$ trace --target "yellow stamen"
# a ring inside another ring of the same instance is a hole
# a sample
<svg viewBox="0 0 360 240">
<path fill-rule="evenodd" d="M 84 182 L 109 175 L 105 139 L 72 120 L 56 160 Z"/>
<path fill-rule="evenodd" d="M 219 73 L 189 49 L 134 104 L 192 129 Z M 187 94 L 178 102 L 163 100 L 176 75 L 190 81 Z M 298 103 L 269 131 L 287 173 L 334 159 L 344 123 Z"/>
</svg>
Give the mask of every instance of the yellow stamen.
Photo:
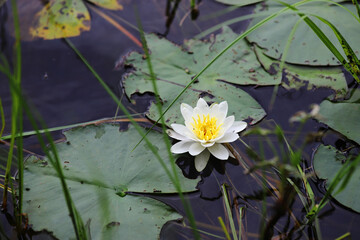
<svg viewBox="0 0 360 240">
<path fill-rule="evenodd" d="M 218 125 L 217 124 L 217 120 L 219 120 L 215 117 L 210 118 L 209 114 L 206 115 L 202 115 L 202 117 L 198 114 L 196 119 L 193 117 L 194 122 L 190 124 L 193 126 L 193 131 L 194 133 L 199 139 L 207 141 L 211 140 L 217 137 L 221 128 L 222 124 Z"/>
</svg>

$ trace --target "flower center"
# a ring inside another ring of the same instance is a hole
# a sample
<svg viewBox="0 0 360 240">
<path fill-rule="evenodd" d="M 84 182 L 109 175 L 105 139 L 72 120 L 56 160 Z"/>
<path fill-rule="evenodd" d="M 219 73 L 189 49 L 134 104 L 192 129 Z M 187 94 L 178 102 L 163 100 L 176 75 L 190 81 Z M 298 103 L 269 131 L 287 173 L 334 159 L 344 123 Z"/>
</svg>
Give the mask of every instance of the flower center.
<svg viewBox="0 0 360 240">
<path fill-rule="evenodd" d="M 193 131 L 194 133 L 199 139 L 207 141 L 216 138 L 218 135 L 222 124 L 218 125 L 217 124 L 217 120 L 219 120 L 215 117 L 210 118 L 209 114 L 205 115 L 202 115 L 202 117 L 198 114 L 196 119 L 193 117 L 194 122 L 190 124 L 193 126 Z"/>
</svg>

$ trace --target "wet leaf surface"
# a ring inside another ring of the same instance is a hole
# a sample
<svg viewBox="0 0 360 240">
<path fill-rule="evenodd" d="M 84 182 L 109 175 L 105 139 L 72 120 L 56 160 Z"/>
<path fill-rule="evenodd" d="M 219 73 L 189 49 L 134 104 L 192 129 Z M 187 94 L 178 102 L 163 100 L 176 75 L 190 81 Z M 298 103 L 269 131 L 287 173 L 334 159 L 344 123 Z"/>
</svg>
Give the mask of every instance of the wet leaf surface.
<svg viewBox="0 0 360 240">
<path fill-rule="evenodd" d="M 237 120 L 249 119 L 252 125 L 265 117 L 265 112 L 259 104 L 248 94 L 244 91 L 231 84 L 248 85 L 271 85 L 278 84 L 273 77 L 266 72 L 257 61 L 254 53 L 245 41 L 240 41 L 235 47 L 227 52 L 206 71 L 200 77 L 181 97 L 178 101 L 178 105 L 183 102 L 193 106 L 195 105 L 199 97 L 203 97 L 209 102 L 220 102 L 226 100 L 229 104 L 229 114 L 234 115 Z M 232 41 L 237 35 L 230 28 L 226 27 L 221 34 L 212 37 L 209 41 L 191 40 L 185 42 L 183 48 L 153 34 L 147 35 L 146 37 L 151 54 L 151 59 L 154 70 L 156 74 L 159 93 L 164 108 L 168 106 L 171 102 L 202 68 Z M 130 97 L 134 94 L 152 93 L 153 89 L 151 80 L 149 74 L 147 63 L 142 54 L 133 51 L 126 59 L 126 64 L 134 68 L 124 79 L 124 85 L 126 94 Z M 175 122 L 182 123 L 183 120 L 178 107 L 173 106 L 165 116 L 166 122 L 169 125 Z M 147 116 L 153 120 L 157 120 L 158 116 L 156 108 L 153 103 Z"/>
<path fill-rule="evenodd" d="M 35 15 L 35 19 L 33 20 L 33 24 L 30 28 L 30 34 L 34 37 L 39 37 L 45 39 L 54 39 L 68 37 L 78 36 L 81 32 L 90 30 L 90 15 L 85 5 L 82 1 L 68 0 L 50 0 L 44 7 L 42 10 Z"/>
<path fill-rule="evenodd" d="M 318 1 L 309 3 L 296 7 L 302 12 L 306 13 L 325 34 L 341 53 L 343 53 L 341 46 L 333 32 L 327 25 L 311 15 L 317 15 L 328 20 L 338 29 L 348 42 L 355 52 L 358 57 L 359 53 L 358 39 L 360 38 L 359 23 L 354 16 L 357 16 L 355 7 L 350 3 L 342 3 L 343 6 L 349 9 L 351 13 L 340 7 L 335 5 L 331 5 L 327 2 Z M 291 46 L 285 60 L 290 63 L 320 66 L 337 65 L 341 65 L 329 50 L 317 36 L 308 26 L 305 22 L 301 22 L 298 27 L 292 41 Z M 280 59 L 288 39 L 290 33 L 293 27 L 300 18 L 294 11 L 289 10 L 268 22 L 264 25 L 248 36 L 249 41 L 256 43 L 263 48 L 267 49 L 266 55 L 276 59 Z M 255 24 L 267 16 L 284 8 L 284 6 L 273 1 L 267 1 L 265 6 L 263 3 L 258 5 L 255 12 L 265 15 L 252 19 L 251 26 Z M 292 4 L 299 1 L 292 0 L 285 3 Z"/>
<path fill-rule="evenodd" d="M 72 198 L 82 218 L 84 223 L 90 222 L 91 239 L 157 239 L 163 224 L 168 221 L 182 217 L 168 206 L 154 199 L 138 195 L 129 194 L 129 192 L 142 193 L 176 193 L 175 188 L 154 156 L 142 142 L 132 153 L 129 143 L 136 143 L 140 137 L 137 132 L 131 125 L 127 131 L 119 132 L 119 125 L 104 124 L 76 128 L 65 132 L 66 141 L 57 144 L 58 151 Z M 28 215 L 30 223 L 36 231 L 46 229 L 59 239 L 70 239 L 75 237 L 72 225 L 69 217 L 60 182 L 50 163 L 46 158 L 42 159 L 32 156 L 27 159 L 24 175 L 24 210 Z M 147 136 L 151 142 L 156 144 L 159 153 L 170 168 L 165 145 L 162 140 L 163 136 L 157 132 L 152 132 Z M 187 179 L 183 177 L 180 169 L 178 169 L 183 192 L 196 191 L 197 179 Z"/>
<path fill-rule="evenodd" d="M 317 176 L 322 179 L 326 179 L 326 187 L 328 187 L 330 183 L 333 179 L 342 166 L 344 161 L 346 160 L 346 156 L 339 152 L 332 146 L 328 146 L 320 145 L 315 154 L 314 159 L 314 166 Z M 360 196 L 359 186 L 360 178 L 360 170 L 359 165 L 353 173 L 345 189 L 339 193 L 333 196 L 337 201 L 355 211 L 360 212 L 360 206 L 359 202 Z M 339 185 L 341 185 L 341 181 Z"/>
</svg>

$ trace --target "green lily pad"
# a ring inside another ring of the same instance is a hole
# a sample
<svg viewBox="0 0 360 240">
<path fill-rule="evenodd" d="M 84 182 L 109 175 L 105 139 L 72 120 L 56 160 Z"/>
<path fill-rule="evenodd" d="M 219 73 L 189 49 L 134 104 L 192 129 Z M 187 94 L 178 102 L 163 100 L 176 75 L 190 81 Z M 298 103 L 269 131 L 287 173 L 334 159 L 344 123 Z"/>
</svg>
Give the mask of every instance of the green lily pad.
<svg viewBox="0 0 360 240">
<path fill-rule="evenodd" d="M 349 100 L 341 102 L 332 102 L 328 100 L 323 101 L 320 105 L 320 109 L 319 116 L 316 118 L 320 121 L 326 124 L 333 129 L 341 133 L 350 139 L 360 144 L 360 127 L 359 123 L 360 109 L 360 94 L 358 89 L 352 96 Z"/>
<path fill-rule="evenodd" d="M 84 222 L 89 224 L 92 239 L 157 239 L 163 224 L 170 220 L 182 217 L 168 206 L 154 199 L 132 194 L 133 193 L 176 193 L 175 188 L 167 176 L 164 169 L 143 142 L 133 152 L 128 143 L 136 143 L 140 137 L 136 130 L 131 126 L 127 131 L 119 132 L 119 125 L 107 124 L 75 128 L 65 132 L 66 141 L 56 144 L 72 199 Z M 46 158 L 42 159 L 35 156 L 27 158 L 24 174 L 24 198 L 23 211 L 28 214 L 29 222 L 36 231 L 45 229 L 53 234 L 57 239 L 74 239 L 75 235 L 67 209 L 59 179 L 53 168 Z M 155 143 L 159 154 L 164 160 L 166 165 L 170 167 L 166 147 L 162 139 L 163 135 L 152 131 L 148 136 L 150 142 Z M 195 191 L 198 180 L 183 178 L 180 168 L 178 171 L 184 192 Z"/>
<path fill-rule="evenodd" d="M 82 1 L 66 0 L 61 1 L 57 0 L 50 0 L 44 7 L 41 11 L 36 14 L 33 26 L 30 27 L 30 34 L 34 37 L 38 37 L 46 39 L 54 39 L 68 37 L 78 36 L 82 31 L 86 31 L 90 30 L 90 15 L 86 7 Z"/>
<path fill-rule="evenodd" d="M 263 0 L 216 0 L 216 1 L 227 5 L 244 6 L 260 2 L 265 1 Z"/>
<path fill-rule="evenodd" d="M 101 7 L 113 10 L 122 10 L 123 8 L 124 7 L 120 4 L 120 0 L 88 0 L 88 1 L 93 3 Z"/>
<path fill-rule="evenodd" d="M 248 85 L 275 85 L 281 82 L 275 79 L 264 70 L 256 59 L 256 56 L 244 39 L 227 52 L 217 61 L 204 72 L 200 77 L 185 93 L 178 102 L 179 104 L 172 107 L 170 111 L 164 116 L 168 125 L 174 122 L 183 123 L 183 120 L 179 110 L 180 103 L 184 102 L 194 106 L 199 97 L 205 97 L 208 101 L 219 102 L 227 99 L 229 106 L 229 113 L 235 115 L 235 119 L 239 120 L 247 118 L 252 119 L 251 123 L 255 123 L 262 119 L 265 115 L 264 111 L 261 107 L 252 97 L 242 90 L 231 84 Z M 185 42 L 183 48 L 153 34 L 146 35 L 146 39 L 151 53 L 151 60 L 157 79 L 157 84 L 160 97 L 165 107 L 173 100 L 202 68 L 232 41 L 237 35 L 230 28 L 225 27 L 222 33 L 211 37 L 209 41 L 191 40 Z M 126 58 L 125 63 L 134 67 L 133 71 L 124 77 L 124 82 L 125 92 L 129 98 L 134 94 L 153 93 L 153 89 L 146 61 L 140 53 L 133 52 Z M 157 120 L 158 116 L 153 103 L 147 116 L 153 120 Z"/>
<path fill-rule="evenodd" d="M 345 38 L 358 56 L 360 50 L 358 40 L 360 38 L 359 23 L 354 16 L 339 6 L 329 4 L 328 2 L 317 1 L 301 5 L 297 8 L 302 12 L 306 13 L 325 34 L 336 47 L 339 51 L 343 53 L 341 46 L 333 32 L 327 25 L 316 18 L 309 14 L 317 15 L 326 19 L 332 23 L 341 33 Z M 285 60 L 290 63 L 320 66 L 337 65 L 341 65 L 329 50 L 305 22 L 301 22 L 298 27 L 292 41 L 291 46 Z M 271 20 L 248 36 L 249 41 L 257 43 L 261 47 L 267 49 L 266 54 L 275 59 L 280 59 L 286 44 L 288 40 L 289 34 L 295 24 L 300 18 L 294 11 L 290 10 Z M 255 11 L 257 13 L 271 14 L 284 8 L 284 6 L 274 1 L 267 1 L 265 7 L 264 4 L 258 5 Z M 357 17 L 356 8 L 351 3 L 342 3 L 343 6 L 347 8 Z M 253 19 L 250 26 L 253 26 L 265 17 L 258 17 Z M 291 4 L 299 1 L 290 0 L 285 2 Z"/>
<path fill-rule="evenodd" d="M 284 88 L 289 89 L 298 89 L 302 87 L 306 87 L 309 90 L 319 87 L 324 87 L 333 89 L 335 92 L 335 98 L 344 98 L 347 93 L 348 88 L 345 76 L 341 68 L 339 67 L 322 67 L 304 66 L 285 63 L 283 67 L 283 73 L 284 74 L 280 75 L 286 79 L 281 83 Z M 266 55 L 262 49 L 255 45 L 254 47 L 259 61 L 266 70 L 270 73 L 275 75 L 279 78 L 278 74 L 280 63 L 280 61 L 272 59 Z"/>
<path fill-rule="evenodd" d="M 314 156 L 314 168 L 316 173 L 318 177 L 322 179 L 326 179 L 326 187 L 328 187 L 330 182 L 333 180 L 336 174 L 342 166 L 346 158 L 343 154 L 339 152 L 332 146 L 328 146 L 320 145 L 316 152 Z M 353 173 L 345 189 L 339 193 L 333 196 L 337 201 L 355 211 L 360 212 L 360 206 L 359 202 L 360 194 L 359 188 L 360 176 L 360 166 L 358 166 Z M 338 186 L 342 185 L 340 183 Z"/>
</svg>

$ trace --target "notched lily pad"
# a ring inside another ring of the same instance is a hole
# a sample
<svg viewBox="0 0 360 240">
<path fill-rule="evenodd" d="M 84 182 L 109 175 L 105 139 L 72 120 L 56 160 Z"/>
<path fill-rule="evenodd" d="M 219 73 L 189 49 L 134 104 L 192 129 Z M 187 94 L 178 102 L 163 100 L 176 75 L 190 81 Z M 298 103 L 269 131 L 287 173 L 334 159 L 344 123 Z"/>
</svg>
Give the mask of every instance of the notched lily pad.
<svg viewBox="0 0 360 240">
<path fill-rule="evenodd" d="M 118 125 L 108 124 L 75 128 L 65 132 L 66 141 L 56 144 L 72 199 L 84 222 L 89 224 L 92 239 L 157 239 L 163 224 L 170 220 L 179 219 L 181 216 L 168 206 L 154 199 L 138 195 L 132 195 L 132 193 L 176 193 L 175 188 L 159 163 L 150 151 L 146 149 L 142 142 L 133 152 L 128 143 L 136 144 L 140 137 L 137 132 L 132 126 L 126 131 L 120 132 Z M 31 156 L 26 160 L 24 175 L 24 200 L 23 211 L 28 214 L 29 222 L 35 231 L 48 230 L 59 239 L 74 239 L 75 235 L 67 209 L 59 179 L 47 158 L 41 159 L 35 156 Z M 148 134 L 150 142 L 155 143 L 159 154 L 170 168 L 166 147 L 162 140 L 163 136 L 155 131 Z M 180 177 L 182 188 L 184 192 L 194 191 L 199 180 Z M 178 175 L 182 176 L 181 170 L 178 168 Z M 103 132 L 100 137 L 99 132 Z"/>
<path fill-rule="evenodd" d="M 328 187 L 330 183 L 334 178 L 336 174 L 342 166 L 346 158 L 343 154 L 339 152 L 332 146 L 328 146 L 320 145 L 316 152 L 314 156 L 314 168 L 316 173 L 318 177 L 322 179 L 326 179 L 326 187 Z M 345 189 L 339 193 L 333 196 L 337 201 L 355 211 L 360 212 L 360 204 L 359 200 L 360 196 L 359 184 L 360 180 L 360 166 L 358 166 L 353 173 Z M 342 185 L 340 181 L 339 186 Z"/>
<path fill-rule="evenodd" d="M 263 69 L 256 59 L 256 56 L 245 40 L 239 42 L 236 46 L 228 51 L 217 61 L 204 72 L 200 77 L 185 93 L 178 102 L 177 106 L 173 106 L 165 116 L 166 122 L 169 125 L 174 122 L 182 123 L 183 120 L 179 110 L 179 103 L 184 102 L 194 106 L 199 97 L 205 97 L 208 101 L 218 102 L 226 100 L 229 105 L 229 114 L 234 114 L 236 119 L 240 120 L 250 118 L 252 124 L 257 122 L 265 116 L 265 112 L 257 102 L 249 95 L 241 89 L 231 84 L 246 85 L 274 85 L 279 83 Z M 158 91 L 164 107 L 167 107 L 171 102 L 203 67 L 207 64 L 232 41 L 238 36 L 229 27 L 224 27 L 222 33 L 211 37 L 208 41 L 192 40 L 185 41 L 183 48 L 153 34 L 146 35 L 146 39 L 151 53 L 151 60 L 157 80 Z M 125 92 L 130 99 L 133 94 L 153 93 L 153 89 L 146 61 L 140 53 L 132 52 L 125 60 L 125 64 L 132 66 L 133 70 L 129 74 L 124 77 L 124 84 Z M 154 121 L 158 118 L 156 107 L 152 104 L 147 116 Z"/>
<path fill-rule="evenodd" d="M 289 89 L 300 89 L 301 87 L 305 87 L 309 90 L 320 87 L 324 87 L 332 89 L 335 91 L 335 98 L 343 98 L 347 95 L 348 88 L 345 76 L 341 68 L 339 67 L 315 67 L 311 66 L 297 65 L 285 63 L 283 67 L 283 74 L 280 76 L 284 78 L 281 84 L 284 88 Z M 279 77 L 279 71 L 280 61 L 272 59 L 265 54 L 263 49 L 262 49 L 255 44 L 254 49 L 259 61 L 262 65 L 269 73 L 274 75 L 275 77 Z"/>
</svg>

